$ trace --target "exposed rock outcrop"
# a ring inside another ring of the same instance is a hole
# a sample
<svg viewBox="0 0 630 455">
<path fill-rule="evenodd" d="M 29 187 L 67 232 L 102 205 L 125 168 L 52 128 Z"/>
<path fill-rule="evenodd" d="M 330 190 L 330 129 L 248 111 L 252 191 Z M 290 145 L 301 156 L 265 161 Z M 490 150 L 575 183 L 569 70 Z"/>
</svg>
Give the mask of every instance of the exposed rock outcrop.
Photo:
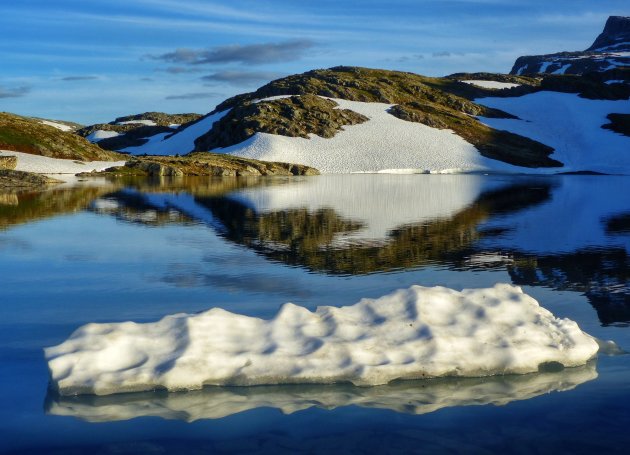
<svg viewBox="0 0 630 455">
<path fill-rule="evenodd" d="M 116 175 L 139 175 L 156 177 L 209 176 L 252 176 L 283 175 L 287 176 L 294 175 L 318 175 L 319 171 L 311 167 L 297 164 L 261 161 L 236 157 L 229 155 L 203 152 L 205 153 L 194 153 L 183 157 L 165 156 L 134 157 L 122 167 L 109 168 L 103 173 L 96 173 L 96 175 L 103 174 Z M 91 173 L 85 175 L 95 175 Z"/>
<path fill-rule="evenodd" d="M 10 190 L 14 191 L 33 190 L 40 190 L 54 184 L 61 183 L 61 181 L 39 174 L 14 170 L 0 169 L 0 190 Z"/>
<path fill-rule="evenodd" d="M 326 138 L 333 137 L 343 126 L 358 124 L 367 121 L 367 117 L 347 109 L 336 109 L 337 103 L 311 94 L 255 103 L 245 102 L 236 106 L 225 116 L 213 125 L 212 130 L 200 137 L 195 142 L 196 150 L 200 151 L 211 150 L 218 147 L 225 147 L 242 142 L 258 132 L 294 137 L 308 138 L 310 133 Z"/>
</svg>

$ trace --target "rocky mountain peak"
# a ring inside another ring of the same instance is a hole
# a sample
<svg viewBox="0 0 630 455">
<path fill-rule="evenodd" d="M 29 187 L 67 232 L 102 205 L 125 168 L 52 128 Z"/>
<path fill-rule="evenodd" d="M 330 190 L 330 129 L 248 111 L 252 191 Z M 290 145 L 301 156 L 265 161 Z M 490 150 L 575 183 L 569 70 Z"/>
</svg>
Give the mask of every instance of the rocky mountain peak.
<svg viewBox="0 0 630 455">
<path fill-rule="evenodd" d="M 568 74 L 579 75 L 589 73 L 607 73 L 610 81 L 627 83 L 627 74 L 618 72 L 630 66 L 630 16 L 609 16 L 603 31 L 589 48 L 584 51 L 568 52 L 561 52 L 553 54 L 518 57 L 511 71 L 511 74 L 520 75 L 528 75 L 544 73 L 553 74 Z"/>
<path fill-rule="evenodd" d="M 597 37 L 592 46 L 587 49 L 587 51 L 608 50 L 615 50 L 617 51 L 630 50 L 630 17 L 626 16 L 610 16 L 605 25 L 603 32 Z"/>
</svg>

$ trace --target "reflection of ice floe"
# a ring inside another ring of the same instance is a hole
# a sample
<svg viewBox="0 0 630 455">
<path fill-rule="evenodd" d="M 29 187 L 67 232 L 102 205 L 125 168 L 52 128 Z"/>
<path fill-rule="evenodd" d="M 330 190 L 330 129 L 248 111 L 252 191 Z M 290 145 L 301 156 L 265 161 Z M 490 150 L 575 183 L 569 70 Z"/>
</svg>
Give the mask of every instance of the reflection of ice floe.
<svg viewBox="0 0 630 455">
<path fill-rule="evenodd" d="M 591 362 L 585 366 L 565 369 L 560 371 L 525 375 L 498 376 L 487 378 L 447 378 L 413 381 L 401 381 L 376 387 L 358 387 L 347 384 L 327 385 L 292 385 L 245 387 L 207 387 L 202 390 L 183 393 L 156 392 L 112 395 L 104 397 L 82 396 L 65 397 L 49 396 L 47 403 L 47 412 L 54 415 L 71 416 L 92 422 L 127 420 L 138 417 L 151 416 L 189 421 L 204 419 L 218 419 L 242 412 L 265 407 L 277 409 L 287 414 L 314 407 L 332 409 L 353 405 L 367 408 L 386 409 L 409 414 L 426 414 L 446 407 L 480 405 L 503 405 L 515 401 L 528 399 L 555 391 L 566 391 L 597 377 L 595 363 Z"/>
<path fill-rule="evenodd" d="M 484 376 L 503 374 L 536 372 L 544 364 L 561 364 L 568 367 L 583 365 L 598 352 L 598 343 L 580 330 L 575 322 L 555 317 L 517 287 L 501 284 L 492 288 L 457 291 L 441 287 L 429 288 L 418 286 L 400 290 L 375 300 L 367 299 L 348 307 L 320 307 L 314 312 L 292 304 L 285 304 L 274 319 L 267 320 L 239 315 L 217 308 L 195 315 L 179 314 L 166 317 L 156 323 L 138 324 L 131 322 L 104 324 L 89 324 L 79 329 L 63 344 L 46 349 L 53 387 L 63 395 L 82 393 L 106 394 L 164 388 L 172 391 L 200 389 L 205 385 L 249 385 L 291 383 L 323 383 L 350 382 L 360 385 L 385 384 L 393 380 L 446 376 Z"/>
</svg>

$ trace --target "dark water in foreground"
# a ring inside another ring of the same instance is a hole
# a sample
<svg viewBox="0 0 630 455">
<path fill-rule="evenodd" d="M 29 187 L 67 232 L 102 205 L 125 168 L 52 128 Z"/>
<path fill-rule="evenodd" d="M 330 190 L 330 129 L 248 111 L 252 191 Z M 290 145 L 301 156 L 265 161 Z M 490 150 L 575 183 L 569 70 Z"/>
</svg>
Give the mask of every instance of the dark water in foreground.
<svg viewBox="0 0 630 455">
<path fill-rule="evenodd" d="M 176 312 L 194 312 L 218 306 L 240 313 L 268 318 L 287 300 L 312 309 L 319 305 L 351 305 L 363 297 L 376 297 L 413 284 L 456 288 L 492 286 L 497 282 L 516 283 L 557 316 L 574 318 L 586 332 L 630 350 L 630 177 L 594 176 L 537 177 L 356 175 L 273 179 L 106 183 L 59 188 L 40 194 L 0 195 L 0 452 L 73 454 L 208 453 L 626 453 L 630 450 L 630 356 L 602 356 L 585 367 L 525 376 L 400 382 L 373 388 L 357 388 L 348 385 L 216 388 L 190 393 L 169 394 L 161 392 L 97 397 L 60 398 L 47 393 L 47 371 L 41 348 L 60 343 L 83 323 L 127 320 L 152 321 Z"/>
</svg>

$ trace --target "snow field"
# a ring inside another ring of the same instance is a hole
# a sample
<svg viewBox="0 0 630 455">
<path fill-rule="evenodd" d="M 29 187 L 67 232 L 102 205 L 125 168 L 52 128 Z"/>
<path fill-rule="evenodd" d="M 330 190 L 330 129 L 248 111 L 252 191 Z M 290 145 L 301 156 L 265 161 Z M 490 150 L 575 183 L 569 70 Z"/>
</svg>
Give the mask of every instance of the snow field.
<svg viewBox="0 0 630 455">
<path fill-rule="evenodd" d="M 193 151 L 195 147 L 194 143 L 195 139 L 209 131 L 214 123 L 219 120 L 230 111 L 226 110 L 203 118 L 182 130 L 175 133 L 163 133 L 148 137 L 149 141 L 141 146 L 133 147 L 128 147 L 119 151 L 136 155 L 149 154 L 152 155 L 166 155 L 185 154 Z"/>
<path fill-rule="evenodd" d="M 386 112 L 394 105 L 379 103 L 371 103 L 332 99 L 339 105 L 339 109 L 348 109 L 367 116 L 370 120 L 359 125 L 346 126 L 332 138 L 327 139 L 312 135 L 307 139 L 260 133 L 237 145 L 212 151 L 253 159 L 297 163 L 314 167 L 324 173 L 374 172 L 401 169 L 440 173 L 450 173 L 484 171 L 522 172 L 523 168 L 513 166 L 481 156 L 473 145 L 467 142 L 450 130 L 440 130 L 421 124 L 401 120 Z"/>
<path fill-rule="evenodd" d="M 599 351 L 595 339 L 581 331 L 574 321 L 556 318 L 518 288 L 504 283 L 491 288 L 457 291 L 446 288 L 413 286 L 376 299 L 366 299 L 347 307 L 320 307 L 314 312 L 290 303 L 283 305 L 274 319 L 267 320 L 235 314 L 217 307 L 199 314 L 175 314 L 154 323 L 138 324 L 133 322 L 89 324 L 78 329 L 62 344 L 45 350 L 53 386 L 61 395 L 84 394 L 100 395 L 165 388 L 171 391 L 200 389 L 205 385 L 239 385 L 352 382 L 356 385 L 384 385 L 392 380 L 447 376 L 482 376 L 537 372 L 542 364 L 556 362 L 568 367 L 583 365 Z"/>
<path fill-rule="evenodd" d="M 75 174 L 83 172 L 100 171 L 113 166 L 123 166 L 126 161 L 89 161 L 83 162 L 74 160 L 51 158 L 42 156 L 10 151 L 0 151 L 0 155 L 9 155 L 16 156 L 18 160 L 16 170 L 36 173 L 49 174 Z"/>
<path fill-rule="evenodd" d="M 62 131 L 64 131 L 68 132 L 74 130 L 71 126 L 60 123 L 50 121 L 46 120 L 40 120 L 40 123 L 50 126 L 51 126 Z"/>
<path fill-rule="evenodd" d="M 146 119 L 140 119 L 138 120 L 133 120 L 127 121 L 117 122 L 118 125 L 139 124 L 149 126 L 155 126 L 157 125 L 155 121 Z"/>
<path fill-rule="evenodd" d="M 521 84 L 501 82 L 497 81 L 481 80 L 462 80 L 461 82 L 483 88 L 498 89 L 507 89 L 517 87 L 521 85 Z"/>
<path fill-rule="evenodd" d="M 87 140 L 94 143 L 104 139 L 121 136 L 120 135 L 122 134 L 115 131 L 103 130 L 97 130 L 92 133 L 86 137 Z"/>
<path fill-rule="evenodd" d="M 574 94 L 544 91 L 519 97 L 509 98 L 483 98 L 475 101 L 480 104 L 500 109 L 515 115 L 518 119 L 479 118 L 482 122 L 496 129 L 509 131 L 541 142 L 556 149 L 551 157 L 565 164 L 561 172 L 586 170 L 607 173 L 630 174 L 630 138 L 600 127 L 610 121 L 605 117 L 611 113 L 621 113 L 630 114 L 630 102 L 626 100 L 615 101 L 586 99 Z M 528 173 L 550 173 L 542 169 L 530 169 Z"/>
</svg>

